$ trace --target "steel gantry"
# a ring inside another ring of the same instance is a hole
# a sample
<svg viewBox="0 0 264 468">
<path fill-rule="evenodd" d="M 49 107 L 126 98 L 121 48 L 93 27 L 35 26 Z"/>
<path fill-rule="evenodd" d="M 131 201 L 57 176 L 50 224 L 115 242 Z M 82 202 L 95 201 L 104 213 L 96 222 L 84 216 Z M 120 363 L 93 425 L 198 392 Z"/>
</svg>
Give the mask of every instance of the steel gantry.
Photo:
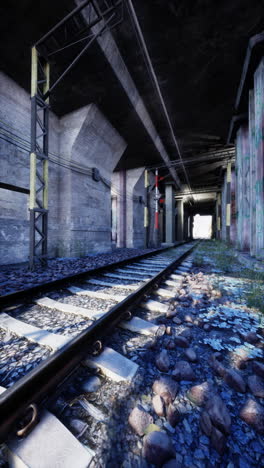
<svg viewBox="0 0 264 468">
<path fill-rule="evenodd" d="M 86 0 L 78 5 L 73 11 L 66 16 L 37 42 L 32 48 L 31 55 L 31 135 L 30 170 L 30 243 L 29 264 L 30 270 L 34 268 L 36 261 L 40 261 L 43 265 L 46 261 L 48 252 L 48 171 L 49 149 L 49 98 L 54 89 L 69 72 L 93 43 L 106 29 L 113 28 L 123 20 L 123 0 L 101 0 L 100 4 L 94 0 Z M 49 57 L 77 44 L 85 42 L 84 46 L 68 66 L 55 81 L 51 84 Z M 93 32 L 92 28 L 96 25 L 100 26 Z"/>
</svg>

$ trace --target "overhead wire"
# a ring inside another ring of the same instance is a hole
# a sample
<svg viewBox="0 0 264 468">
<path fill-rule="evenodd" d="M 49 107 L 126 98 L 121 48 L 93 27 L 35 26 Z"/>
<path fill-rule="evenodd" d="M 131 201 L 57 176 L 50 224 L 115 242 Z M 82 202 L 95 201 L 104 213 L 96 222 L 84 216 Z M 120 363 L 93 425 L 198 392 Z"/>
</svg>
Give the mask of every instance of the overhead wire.
<svg viewBox="0 0 264 468">
<path fill-rule="evenodd" d="M 17 135 L 13 132 L 6 129 L 9 128 L 13 130 L 15 128 L 0 119 L 0 139 L 1 139 L 15 146 L 25 153 L 30 153 L 30 141 Z M 64 157 L 56 154 L 52 152 L 49 152 L 49 161 L 59 166 L 87 175 L 92 176 L 92 168 L 87 167 L 80 164 L 74 161 L 70 161 Z M 120 199 L 124 199 L 124 198 L 138 202 L 139 196 L 136 196 L 129 190 L 126 191 L 126 195 L 123 195 L 119 187 L 114 184 L 109 180 L 100 173 L 100 178 L 103 183 L 110 188 L 114 195 L 118 195 Z M 89 185 L 92 188 L 103 193 L 106 193 L 95 186 Z M 18 131 L 18 133 L 25 135 L 24 133 Z M 3 128 L 6 126 L 8 128 Z"/>
<path fill-rule="evenodd" d="M 148 64 L 147 69 L 152 77 L 152 82 L 154 81 L 157 92 L 160 99 L 161 103 L 171 134 L 174 143 L 180 160 L 182 165 L 186 181 L 189 188 L 191 190 L 189 178 L 184 164 L 179 146 L 174 131 L 168 111 L 161 91 L 155 71 L 153 67 L 152 63 L 147 47 L 140 25 L 133 5 L 132 0 L 126 0 L 128 7 L 128 11 L 131 22 L 134 23 L 136 28 L 138 32 L 138 36 L 136 35 L 138 41 L 142 52 L 142 48 Z M 139 35 L 140 41 L 138 38 Z"/>
</svg>

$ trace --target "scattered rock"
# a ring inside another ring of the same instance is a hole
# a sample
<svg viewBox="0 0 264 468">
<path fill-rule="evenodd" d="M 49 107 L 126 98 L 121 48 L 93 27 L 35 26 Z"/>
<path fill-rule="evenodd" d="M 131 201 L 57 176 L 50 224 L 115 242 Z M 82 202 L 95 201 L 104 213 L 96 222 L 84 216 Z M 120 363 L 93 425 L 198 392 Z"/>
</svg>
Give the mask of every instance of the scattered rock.
<svg viewBox="0 0 264 468">
<path fill-rule="evenodd" d="M 88 424 L 81 420 L 77 419 L 72 419 L 70 422 L 70 426 L 73 432 L 77 438 L 79 438 L 84 434 L 88 427 Z"/>
<path fill-rule="evenodd" d="M 178 361 L 175 366 L 172 372 L 172 375 L 174 379 L 178 381 L 183 380 L 185 380 L 190 381 L 195 380 L 195 375 L 190 365 L 187 361 Z"/>
<path fill-rule="evenodd" d="M 259 376 L 263 378 L 264 378 L 264 364 L 256 361 L 254 361 L 253 364 L 253 371 Z"/>
<path fill-rule="evenodd" d="M 194 317 L 192 315 L 188 314 L 187 313 L 184 317 L 184 321 L 189 323 L 193 323 Z"/>
<path fill-rule="evenodd" d="M 135 407 L 130 414 L 128 422 L 138 435 L 143 436 L 146 429 L 149 425 L 153 423 L 153 419 L 151 415 L 139 407 Z"/>
<path fill-rule="evenodd" d="M 205 411 L 203 411 L 201 415 L 200 421 L 200 425 L 203 432 L 209 437 L 210 437 L 212 430 L 212 423 L 209 414 Z"/>
<path fill-rule="evenodd" d="M 170 365 L 169 355 L 168 354 L 166 350 L 162 350 L 158 356 L 156 358 L 156 364 L 158 368 L 161 372 L 168 372 Z"/>
<path fill-rule="evenodd" d="M 178 385 L 172 378 L 164 376 L 154 382 L 153 387 L 153 392 L 161 396 L 164 400 L 166 405 L 167 405 L 173 402 L 177 394 L 178 390 Z"/>
<path fill-rule="evenodd" d="M 204 383 L 191 387 L 190 389 L 187 393 L 187 397 L 195 404 L 199 406 L 204 406 L 207 401 L 212 394 L 213 392 L 212 387 L 208 382 L 204 382 Z"/>
<path fill-rule="evenodd" d="M 240 412 L 240 416 L 242 420 L 243 420 L 248 424 L 252 426 L 255 430 L 261 434 L 264 434 L 264 408 L 260 404 L 255 401 L 251 399 L 248 399 L 246 403 L 242 408 Z"/>
<path fill-rule="evenodd" d="M 185 355 L 187 359 L 191 362 L 196 362 L 197 360 L 197 356 L 195 352 L 192 348 L 188 348 L 185 352 Z"/>
<path fill-rule="evenodd" d="M 178 336 L 180 335 L 176 336 L 174 340 L 176 345 L 177 346 L 185 348 L 188 348 L 189 347 L 189 343 L 187 339 L 183 336 Z"/>
<path fill-rule="evenodd" d="M 259 339 L 256 333 L 254 332 L 249 332 L 245 335 L 244 336 L 244 340 L 250 343 L 250 344 L 254 344 L 258 342 L 259 340 Z"/>
<path fill-rule="evenodd" d="M 246 385 L 245 382 L 241 376 L 238 372 L 232 369 L 229 369 L 225 371 L 224 378 L 225 382 L 232 388 L 237 391 L 241 393 L 245 393 L 246 389 Z"/>
<path fill-rule="evenodd" d="M 174 319 L 173 317 L 173 321 L 176 325 L 180 325 L 182 322 L 182 321 L 179 317 L 175 317 Z"/>
<path fill-rule="evenodd" d="M 145 429 L 144 434 L 146 435 L 152 432 L 157 431 L 161 431 L 161 428 L 156 424 L 151 424 Z"/>
<path fill-rule="evenodd" d="M 175 349 L 176 346 L 174 341 L 173 339 L 169 339 L 166 344 L 165 347 L 166 345 L 166 349 L 172 350 Z"/>
<path fill-rule="evenodd" d="M 172 327 L 171 326 L 167 326 L 166 329 L 166 334 L 168 335 L 172 335 Z"/>
<path fill-rule="evenodd" d="M 168 421 L 166 421 L 163 426 L 164 426 L 165 429 L 169 432 L 173 434 L 174 432 L 175 434 L 175 429 L 172 427 Z"/>
<path fill-rule="evenodd" d="M 161 467 L 163 468 L 181 468 L 181 466 L 176 459 L 177 458 L 175 458 L 170 460 Z"/>
<path fill-rule="evenodd" d="M 209 324 L 205 324 L 203 327 L 204 331 L 208 332 L 209 331 L 211 330 L 211 325 Z"/>
<path fill-rule="evenodd" d="M 87 381 L 83 383 L 82 388 L 83 391 L 89 393 L 95 392 L 99 389 L 101 385 L 101 381 L 99 377 L 95 376 L 91 376 Z"/>
<path fill-rule="evenodd" d="M 217 374 L 223 378 L 224 377 L 226 373 L 226 369 L 218 360 L 215 355 L 214 353 L 210 358 L 209 361 L 209 363 L 213 369 Z"/>
<path fill-rule="evenodd" d="M 207 411 L 213 425 L 217 428 L 222 432 L 228 434 L 230 433 L 231 423 L 231 419 L 229 413 L 225 404 L 221 398 L 217 395 L 214 395 L 214 396 L 210 398 L 206 404 L 206 411 Z"/>
<path fill-rule="evenodd" d="M 186 338 L 187 340 L 191 340 L 192 338 L 192 333 L 188 328 L 184 328 L 179 334 L 178 336 Z"/>
<path fill-rule="evenodd" d="M 181 421 L 182 417 L 181 413 L 178 410 L 174 405 L 170 404 L 167 409 L 167 419 L 171 426 L 174 427 Z"/>
<path fill-rule="evenodd" d="M 161 466 L 167 461 L 174 457 L 175 457 L 175 451 L 171 441 L 167 434 L 157 431 L 155 431 L 150 433 L 146 436 L 144 438 L 143 452 L 143 456 L 147 459 L 148 462 L 153 464 L 156 466 Z"/>
<path fill-rule="evenodd" d="M 164 417 L 165 413 L 164 402 L 161 396 L 159 395 L 155 395 L 152 400 L 153 407 L 156 414 L 161 417 Z"/>
<path fill-rule="evenodd" d="M 248 377 L 248 385 L 252 394 L 256 397 L 264 398 L 264 384 L 263 380 L 258 376 L 256 375 L 252 375 Z"/>
<path fill-rule="evenodd" d="M 213 446 L 220 455 L 222 455 L 225 453 L 226 449 L 226 443 L 227 441 L 225 435 L 220 431 L 216 428 L 214 427 L 212 428 L 211 437 L 211 441 Z"/>
<path fill-rule="evenodd" d="M 174 306 L 173 308 L 168 308 L 167 312 L 166 313 L 166 318 L 171 319 L 173 319 L 177 314 L 177 308 L 176 310 Z"/>
</svg>

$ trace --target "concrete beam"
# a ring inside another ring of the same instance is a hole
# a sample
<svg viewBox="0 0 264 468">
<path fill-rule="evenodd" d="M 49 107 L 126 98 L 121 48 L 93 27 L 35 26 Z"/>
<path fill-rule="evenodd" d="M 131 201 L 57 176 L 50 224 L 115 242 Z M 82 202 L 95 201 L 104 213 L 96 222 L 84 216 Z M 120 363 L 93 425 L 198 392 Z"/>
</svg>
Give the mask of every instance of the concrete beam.
<svg viewBox="0 0 264 468">
<path fill-rule="evenodd" d="M 107 30 L 101 37 L 98 37 L 97 41 L 102 51 L 119 81 L 121 85 L 128 97 L 145 129 L 149 135 L 161 157 L 167 166 L 174 181 L 177 187 L 181 189 L 181 182 L 174 167 L 170 167 L 170 158 L 156 129 L 143 101 L 131 76 L 124 60 L 122 56 L 111 32 Z M 82 11 L 84 19 L 89 19 L 90 12 Z M 102 25 L 96 25 L 93 29 L 94 33 L 98 33 Z M 75 0 L 75 3 L 80 4 L 82 0 Z"/>
</svg>

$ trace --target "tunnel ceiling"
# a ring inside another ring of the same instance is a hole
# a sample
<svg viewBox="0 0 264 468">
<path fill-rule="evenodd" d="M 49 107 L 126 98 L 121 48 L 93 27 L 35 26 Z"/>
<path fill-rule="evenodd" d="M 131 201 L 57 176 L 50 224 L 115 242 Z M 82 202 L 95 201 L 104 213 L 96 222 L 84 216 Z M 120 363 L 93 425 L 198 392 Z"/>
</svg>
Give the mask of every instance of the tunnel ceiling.
<svg viewBox="0 0 264 468">
<path fill-rule="evenodd" d="M 186 166 L 192 187 L 218 185 L 222 169 L 219 157 L 200 162 L 199 155 L 217 149 L 222 149 L 226 140 L 249 38 L 263 29 L 264 3 L 259 0 L 225 0 L 217 3 L 207 0 L 188 1 L 184 0 L 132 0 L 135 8 L 182 153 L 183 158 L 190 162 Z M 91 102 L 95 102 L 128 143 L 127 149 L 116 169 L 155 165 L 163 163 L 98 45 L 93 45 L 76 67 L 53 94 L 51 100 L 52 109 L 59 117 Z M 73 0 L 37 2 L 33 0 L 9 0 L 0 6 L 0 45 L 2 70 L 28 91 L 30 82 L 30 46 L 75 6 Z M 136 37 L 127 8 L 124 8 L 124 21 L 113 33 L 127 66 L 150 113 L 152 119 L 172 160 L 177 159 L 177 154 L 155 90 Z M 77 47 L 52 63 L 52 80 L 62 71 L 77 51 Z M 177 168 L 181 180 L 185 183 L 184 175 L 181 168 Z"/>
</svg>

